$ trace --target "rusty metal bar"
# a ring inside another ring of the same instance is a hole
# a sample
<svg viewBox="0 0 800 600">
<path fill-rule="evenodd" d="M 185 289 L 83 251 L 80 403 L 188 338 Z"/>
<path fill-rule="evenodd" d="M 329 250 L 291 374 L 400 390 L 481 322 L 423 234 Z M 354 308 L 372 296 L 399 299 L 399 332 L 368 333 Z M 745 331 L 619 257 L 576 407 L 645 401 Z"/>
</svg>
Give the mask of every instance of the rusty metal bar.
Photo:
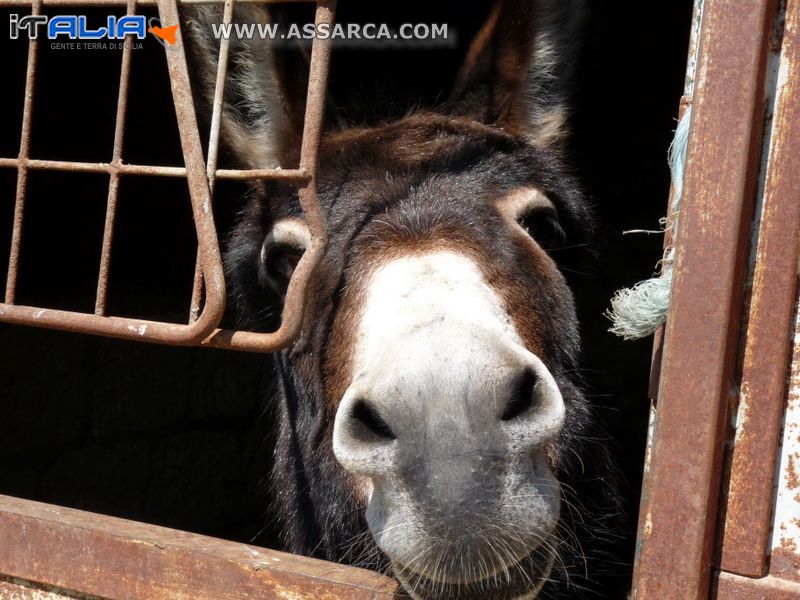
<svg viewBox="0 0 800 600">
<path fill-rule="evenodd" d="M 100 317 L 92 313 L 82 313 L 53 309 L 20 305 L 2 304 L 0 308 L 0 321 L 11 324 L 24 325 L 114 337 L 140 341 L 146 341 L 174 345 L 194 345 L 199 342 L 198 337 L 206 337 L 207 323 L 187 325 L 132 318 L 109 316 Z"/>
<path fill-rule="evenodd" d="M 800 478 L 797 473 L 800 463 L 800 289 L 798 289 L 795 316 L 792 361 L 788 376 L 785 410 L 783 416 L 779 451 L 780 459 L 777 463 L 777 477 L 772 520 L 771 552 L 769 558 L 769 576 L 793 582 L 800 585 L 800 504 Z"/>
<path fill-rule="evenodd" d="M 40 5 L 46 7 L 64 7 L 68 6 L 93 7 L 101 7 L 114 6 L 123 7 L 127 6 L 127 0 L 41 0 Z M 311 3 L 318 1 L 316 0 L 237 0 L 238 3 L 245 4 Z M 30 8 L 32 0 L 2 0 L 0 6 L 5 6 L 21 8 Z M 180 4 L 185 5 L 220 4 L 225 0 L 180 0 Z M 158 0 L 136 0 L 137 6 L 154 7 L 158 6 Z"/>
<path fill-rule="evenodd" d="M 188 70 L 181 32 L 177 30 L 181 44 L 165 49 L 171 86 L 176 112 L 182 149 L 197 235 L 199 260 L 206 285 L 205 300 L 202 313 L 189 327 L 199 325 L 210 334 L 223 316 L 226 298 L 225 286 L 209 187 L 205 171 L 205 164 L 194 107 Z M 167 26 L 179 23 L 177 0 L 159 0 L 158 9 L 161 22 Z"/>
<path fill-rule="evenodd" d="M 27 167 L 23 162 L 16 165 L 18 170 L 10 252 L 4 302 L 10 305 L 15 302 L 17 278 L 23 227 L 25 199 L 27 189 L 28 173 Z M 32 38 L 29 43 L 26 72 L 25 89 L 20 144 L 19 158 L 24 161 L 29 155 L 37 58 L 38 41 Z M 31 6 L 31 15 L 38 15 L 41 11 L 41 0 L 35 0 Z"/>
<path fill-rule="evenodd" d="M 780 69 L 787 75 L 779 90 L 775 111 L 764 192 L 764 208 L 760 227 L 743 365 L 739 413 L 732 463 L 723 535 L 721 565 L 723 570 L 751 577 L 760 577 L 766 574 L 772 524 L 773 487 L 786 393 L 786 375 L 791 359 L 798 256 L 800 248 L 800 141 L 800 0 L 788 0 Z"/>
<path fill-rule="evenodd" d="M 215 169 L 215 179 L 236 180 L 268 179 L 276 181 L 291 181 L 303 183 L 307 182 L 311 176 L 308 172 L 301 169 Z"/>
<path fill-rule="evenodd" d="M 229 55 L 230 43 L 230 38 L 223 38 L 220 42 L 213 102 L 206 171 L 212 203 L 213 201 L 216 178 L 216 170 L 218 162 L 219 138 Z M 203 290 L 202 270 L 198 256 L 196 260 L 192 296 L 190 306 L 190 322 L 197 320 L 201 309 Z M 232 22 L 234 4 L 235 0 L 225 0 L 223 12 L 223 23 L 227 25 Z"/>
<path fill-rule="evenodd" d="M 105 163 L 92 163 L 75 161 L 11 158 L 0 158 L 0 168 L 24 168 L 30 170 L 56 170 L 60 171 L 128 175 L 147 176 L 186 177 L 187 171 L 185 167 L 176 167 L 166 166 Z M 305 182 L 311 177 L 308 173 L 300 169 L 215 169 L 215 179 L 234 180 L 241 180 L 266 179 L 288 181 Z"/>
<path fill-rule="evenodd" d="M 374 572 L 156 526 L 0 495 L 0 597 L 4 597 L 3 580 L 28 589 L 30 595 L 13 597 L 45 597 L 34 593 L 50 585 L 68 597 L 153 600 L 168 598 L 191 598 L 201 600 L 232 600 L 244 598 L 299 598 L 377 600 L 394 598 L 398 583 Z M 30 552 L 31 547 L 46 550 L 46 560 L 41 552 Z"/>
<path fill-rule="evenodd" d="M 102 245 L 95 304 L 95 315 L 104 316 L 106 312 L 108 282 L 118 195 L 120 178 L 119 170 L 111 172 L 110 177 Z M 123 47 L 121 62 L 118 97 L 112 158 L 112 164 L 117 165 L 121 164 L 125 128 L 132 47 L 129 43 Z M 136 7 L 136 0 L 128 0 L 127 15 L 134 15 Z"/>
<path fill-rule="evenodd" d="M 299 190 L 300 203 L 311 234 L 311 242 L 301 258 L 289 283 L 280 327 L 275 333 L 263 334 L 243 331 L 217 330 L 203 342 L 204 345 L 259 352 L 272 352 L 287 346 L 296 338 L 300 330 L 308 280 L 321 259 L 327 235 L 325 221 L 317 200 L 316 176 L 324 119 L 325 102 L 331 50 L 331 40 L 318 38 L 313 41 L 300 162 L 300 170 L 312 176 Z M 336 0 L 321 0 L 317 5 L 315 20 L 318 27 L 323 24 L 332 25 L 335 19 Z"/>
<path fill-rule="evenodd" d="M 694 91 L 694 84 L 696 77 L 696 69 L 704 0 L 694 0 L 691 22 L 687 62 L 683 93 L 678 106 L 678 123 L 683 118 L 687 110 L 691 108 Z M 654 334 L 648 395 L 652 402 L 652 409 L 657 401 L 665 325 L 661 324 L 657 329 Z M 666 219 L 663 245 L 664 259 L 668 249 L 674 245 L 674 189 L 671 184 L 667 204 Z M 661 266 L 662 274 L 667 262 L 662 260 Z"/>
<path fill-rule="evenodd" d="M 635 577 L 635 597 L 644 600 L 699 600 L 708 598 L 711 582 L 711 564 L 717 515 L 724 436 L 736 357 L 743 282 L 754 203 L 763 127 L 763 88 L 766 54 L 776 12 L 776 1 L 744 0 L 734 3 L 723 0 L 707 0 L 704 9 L 693 108 L 692 126 L 676 250 L 670 310 L 666 331 L 652 457 L 643 505 L 642 527 L 639 534 L 639 556 Z"/>
<path fill-rule="evenodd" d="M 800 584 L 773 577 L 766 577 L 758 579 L 752 579 L 724 572 L 717 575 L 715 600 L 797 600 L 800 596 Z"/>
</svg>

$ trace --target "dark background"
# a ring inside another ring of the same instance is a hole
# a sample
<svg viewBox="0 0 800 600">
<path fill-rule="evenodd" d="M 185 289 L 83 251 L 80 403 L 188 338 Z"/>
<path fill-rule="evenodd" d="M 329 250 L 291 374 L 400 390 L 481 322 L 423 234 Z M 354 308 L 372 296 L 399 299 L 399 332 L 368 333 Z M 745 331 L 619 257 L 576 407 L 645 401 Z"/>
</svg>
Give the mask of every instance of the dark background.
<svg viewBox="0 0 800 600">
<path fill-rule="evenodd" d="M 271 409 L 267 400 L 271 374 L 269 357 L 217 350 L 172 348 L 0 324 L 0 492 L 270 546 L 275 539 L 268 517 Z M 666 159 L 683 82 L 691 7 L 690 0 L 633 1 L 593 0 L 576 79 L 571 157 L 598 211 L 601 229 L 593 248 L 598 258 L 581 273 L 569 275 L 577 292 L 584 339 L 585 363 L 592 396 L 622 470 L 629 524 L 623 553 L 631 562 L 648 411 L 647 395 L 651 341 L 623 342 L 607 332 L 609 323 L 603 314 L 614 291 L 651 275 L 661 253 L 661 236 L 621 235 L 627 229 L 655 229 L 665 209 L 669 181 Z M 184 322 L 188 313 L 195 245 L 187 187 L 182 179 L 132 177 L 123 179 L 115 237 L 108 313 Z M 34 171 L 30 172 L 17 303 L 92 312 L 107 191 L 107 176 Z M 334 54 L 331 81 L 332 103 L 353 118 L 361 105 L 393 80 L 392 103 L 378 107 L 385 115 L 402 114 L 410 104 L 427 104 L 445 93 L 464 48 L 486 12 L 482 3 L 433 2 L 373 3 L 369 11 L 362 4 L 340 0 L 339 21 L 459 22 L 457 47 L 398 51 L 341 50 Z M 117 50 L 69 51 L 49 49 L 47 40 L 40 44 L 40 65 L 35 97 L 31 155 L 36 158 L 107 162 L 111 158 L 120 56 Z M 128 163 L 173 165 L 182 163 L 162 48 L 150 38 L 134 53 L 124 156 Z M 0 157 L 15 157 L 18 151 L 27 44 L 2 36 L 0 70 Z M 0 168 L 0 265 L 6 265 L 9 249 L 16 171 Z M 227 231 L 245 188 L 221 182 L 215 199 L 220 233 Z M 402 76 L 412 77 L 416 87 L 400 84 Z M 630 567 L 620 566 L 621 578 L 629 577 Z M 0 285 L 5 287 L 5 266 L 0 267 Z M 0 11 L 3 29 L 9 11 Z"/>
</svg>

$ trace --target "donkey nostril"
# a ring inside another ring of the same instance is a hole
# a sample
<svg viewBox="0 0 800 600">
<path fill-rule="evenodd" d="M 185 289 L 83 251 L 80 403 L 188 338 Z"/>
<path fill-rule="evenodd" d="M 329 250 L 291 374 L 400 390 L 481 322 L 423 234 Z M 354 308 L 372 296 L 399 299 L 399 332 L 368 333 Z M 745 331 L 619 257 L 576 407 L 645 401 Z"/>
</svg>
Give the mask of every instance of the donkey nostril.
<svg viewBox="0 0 800 600">
<path fill-rule="evenodd" d="M 526 369 L 518 378 L 512 389 L 512 393 L 505 405 L 501 418 L 502 421 L 508 421 L 524 415 L 533 408 L 536 395 L 536 387 L 538 379 L 535 373 L 531 369 Z"/>
<path fill-rule="evenodd" d="M 351 417 L 355 426 L 352 432 L 355 436 L 359 437 L 365 441 L 375 441 L 394 440 L 395 436 L 392 430 L 386 422 L 372 406 L 363 400 L 359 400 L 355 404 L 352 410 Z"/>
</svg>

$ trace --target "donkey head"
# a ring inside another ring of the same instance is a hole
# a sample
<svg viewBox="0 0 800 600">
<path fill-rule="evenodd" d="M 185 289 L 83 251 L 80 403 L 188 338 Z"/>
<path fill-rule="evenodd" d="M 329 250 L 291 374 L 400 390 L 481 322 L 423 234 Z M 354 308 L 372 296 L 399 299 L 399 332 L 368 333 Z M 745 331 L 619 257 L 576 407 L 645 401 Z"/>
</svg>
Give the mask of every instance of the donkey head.
<svg viewBox="0 0 800 600">
<path fill-rule="evenodd" d="M 564 509 L 565 486 L 595 470 L 580 441 L 590 418 L 575 375 L 579 349 L 578 328 L 572 296 L 555 261 L 558 249 L 587 237 L 591 215 L 560 153 L 565 127 L 564 87 L 577 2 L 499 2 L 470 50 L 448 101 L 437 108 L 373 127 L 340 128 L 325 134 L 317 184 L 330 235 L 324 256 L 309 285 L 302 336 L 279 357 L 281 428 L 275 475 L 288 550 L 390 569 L 415 598 L 533 598 L 548 580 L 554 563 L 567 564 L 575 558 L 569 511 Z M 250 327 L 266 327 L 262 316 L 272 306 L 277 312 L 293 268 L 308 239 L 294 188 L 287 183 L 257 185 L 230 239 L 226 262 L 235 307 Z M 234 42 L 222 134 L 228 149 L 247 167 L 292 166 L 299 152 L 287 85 L 267 42 Z M 199 66 L 214 67 L 214 52 L 204 24 L 220 17 L 210 9 L 199 9 L 192 25 Z M 236 18 L 252 23 L 268 18 L 247 7 Z"/>
</svg>

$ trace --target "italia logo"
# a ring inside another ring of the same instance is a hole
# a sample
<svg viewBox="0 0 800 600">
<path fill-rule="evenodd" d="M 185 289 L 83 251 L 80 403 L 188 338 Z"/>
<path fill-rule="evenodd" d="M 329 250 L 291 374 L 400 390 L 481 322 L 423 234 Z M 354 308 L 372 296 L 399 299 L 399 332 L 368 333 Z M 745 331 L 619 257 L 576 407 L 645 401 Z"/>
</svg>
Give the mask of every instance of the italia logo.
<svg viewBox="0 0 800 600">
<path fill-rule="evenodd" d="M 157 41 L 166 47 L 176 44 L 178 25 L 162 27 L 159 19 L 153 17 L 148 21 L 145 16 L 133 15 L 118 17 L 111 15 L 107 16 L 105 24 L 95 28 L 88 26 L 86 15 L 58 15 L 49 17 L 44 15 L 25 15 L 11 14 L 9 24 L 10 39 L 19 39 L 22 32 L 26 33 L 28 39 L 38 39 L 40 32 L 44 32 L 47 39 L 54 40 L 61 38 L 90 41 L 109 40 L 123 40 L 128 36 L 140 40 L 146 38 L 149 31 Z"/>
<path fill-rule="evenodd" d="M 166 27 L 162 27 L 159 19 L 155 17 L 151 17 L 148 22 L 149 27 L 147 31 L 151 33 L 155 36 L 156 40 L 166 47 L 168 45 L 174 45 L 176 42 L 176 37 L 178 28 L 178 24 Z"/>
</svg>

